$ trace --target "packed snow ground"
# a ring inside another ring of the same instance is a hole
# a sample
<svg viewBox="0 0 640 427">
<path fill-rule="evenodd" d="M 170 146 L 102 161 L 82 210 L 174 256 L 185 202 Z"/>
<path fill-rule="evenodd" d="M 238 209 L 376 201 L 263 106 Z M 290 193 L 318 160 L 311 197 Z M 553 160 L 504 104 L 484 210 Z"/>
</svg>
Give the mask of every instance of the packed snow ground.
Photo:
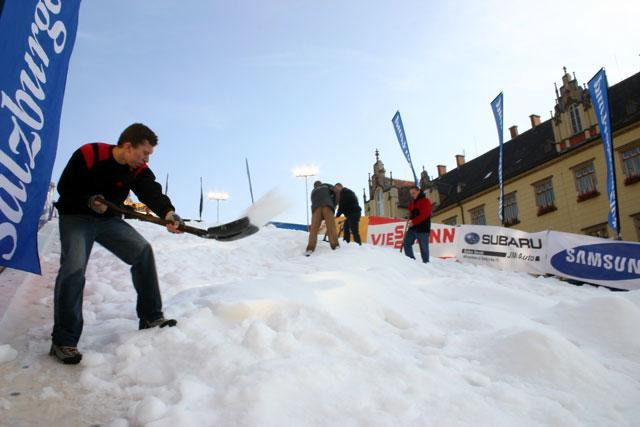
<svg viewBox="0 0 640 427">
<path fill-rule="evenodd" d="M 60 251 L 54 222 L 44 228 L 55 237 L 41 248 L 44 277 L 32 277 L 22 284 L 0 327 L 0 425 L 26 425 L 197 426 L 209 425 L 272 426 L 328 425 L 377 426 L 419 425 L 432 426 L 638 425 L 640 413 L 640 292 L 616 293 L 591 287 L 576 287 L 551 279 L 438 260 L 426 265 L 409 260 L 396 251 L 368 246 L 345 245 L 333 252 L 321 242 L 312 258 L 303 257 L 307 234 L 270 228 L 239 242 L 221 243 L 186 235 L 175 236 L 154 225 L 132 222 L 154 245 L 167 316 L 180 319 L 176 328 L 136 331 L 135 296 L 127 266 L 97 245 L 88 267 L 84 306 L 85 329 L 79 346 L 85 357 L 79 366 L 62 366 L 47 355 L 50 342 L 52 291 Z"/>
</svg>

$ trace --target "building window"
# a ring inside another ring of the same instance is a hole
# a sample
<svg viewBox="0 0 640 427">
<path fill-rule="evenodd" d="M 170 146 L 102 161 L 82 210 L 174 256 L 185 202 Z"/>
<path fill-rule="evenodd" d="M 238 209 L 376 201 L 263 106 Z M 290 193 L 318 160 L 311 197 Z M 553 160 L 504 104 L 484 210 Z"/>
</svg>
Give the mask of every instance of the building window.
<svg viewBox="0 0 640 427">
<path fill-rule="evenodd" d="M 375 196 L 377 208 L 377 215 L 382 216 L 384 216 L 384 194 L 382 190 L 383 189 L 378 189 L 376 192 Z"/>
<path fill-rule="evenodd" d="M 475 225 L 486 225 L 486 220 L 484 208 L 484 205 L 477 207 L 469 211 L 471 218 L 471 223 Z"/>
<path fill-rule="evenodd" d="M 574 171 L 578 196 L 578 202 L 580 202 L 594 197 L 598 195 L 595 172 L 593 161 L 574 168 Z"/>
<path fill-rule="evenodd" d="M 634 148 L 628 149 L 622 151 L 622 159 L 624 172 L 626 176 L 625 181 L 625 185 L 630 185 L 636 182 L 640 182 L 640 144 Z"/>
<path fill-rule="evenodd" d="M 602 223 L 597 225 L 596 225 L 583 229 L 584 234 L 595 237 L 606 238 L 610 237 L 609 236 L 607 223 Z"/>
<path fill-rule="evenodd" d="M 548 178 L 533 184 L 534 188 L 536 203 L 538 210 L 538 216 L 557 210 L 555 206 L 555 199 L 552 182 L 552 178 Z"/>
<path fill-rule="evenodd" d="M 570 106 L 569 111 L 571 119 L 571 123 L 572 129 L 574 135 L 579 133 L 582 132 L 583 128 L 581 122 L 579 108 L 580 107 L 576 104 Z"/>
<path fill-rule="evenodd" d="M 509 226 L 517 224 L 520 222 L 518 218 L 518 209 L 516 197 L 516 193 L 514 192 L 504 196 L 503 202 L 504 210 L 503 219 L 503 223 L 505 226 Z"/>
<path fill-rule="evenodd" d="M 457 223 L 457 216 L 453 216 L 453 217 L 448 218 L 442 221 L 443 224 L 448 225 L 456 225 Z"/>
</svg>

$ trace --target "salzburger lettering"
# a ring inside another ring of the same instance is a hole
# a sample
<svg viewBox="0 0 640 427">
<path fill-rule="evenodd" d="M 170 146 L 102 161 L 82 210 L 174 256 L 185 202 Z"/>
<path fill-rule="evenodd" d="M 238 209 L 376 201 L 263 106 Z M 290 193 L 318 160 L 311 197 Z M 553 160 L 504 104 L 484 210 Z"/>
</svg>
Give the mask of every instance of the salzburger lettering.
<svg viewBox="0 0 640 427">
<path fill-rule="evenodd" d="M 504 235 L 492 235 L 486 234 L 482 236 L 482 244 L 489 245 L 505 246 L 508 247 L 513 246 L 519 248 L 542 249 L 542 239 L 526 238 L 517 238 Z"/>
<path fill-rule="evenodd" d="M 25 66 L 19 72 L 19 87 L 11 97 L 4 90 L 0 90 L 0 111 L 9 112 L 13 127 L 7 142 L 9 152 L 0 147 L 0 163 L 8 172 L 0 177 L 0 211 L 7 220 L 0 224 L 0 241 L 10 238 L 10 247 L 4 246 L 3 260 L 11 260 L 19 243 L 15 224 L 19 224 L 23 218 L 22 205 L 26 203 L 28 198 L 26 185 L 32 182 L 31 172 L 36 166 L 36 157 L 41 148 L 41 137 L 39 132 L 45 126 L 46 118 L 41 105 L 46 101 L 46 93 L 43 87 L 47 82 L 46 69 L 49 65 L 50 59 L 41 43 L 42 35 L 46 35 L 44 43 L 50 43 L 56 55 L 62 53 L 65 47 L 67 38 L 67 30 L 62 20 L 56 20 L 54 16 L 60 13 L 63 1 L 41 0 L 35 6 L 33 19 L 30 25 L 30 34 L 27 40 L 28 49 L 24 54 Z M 28 162 L 21 164 L 23 155 L 27 157 Z"/>
</svg>

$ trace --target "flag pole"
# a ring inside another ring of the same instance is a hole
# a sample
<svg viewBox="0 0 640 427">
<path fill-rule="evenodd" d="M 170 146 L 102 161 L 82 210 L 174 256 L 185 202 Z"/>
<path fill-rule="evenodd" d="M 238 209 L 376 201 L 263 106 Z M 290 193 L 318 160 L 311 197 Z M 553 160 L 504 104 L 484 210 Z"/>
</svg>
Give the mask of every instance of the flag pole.
<svg viewBox="0 0 640 427">
<path fill-rule="evenodd" d="M 615 232 L 617 240 L 621 240 L 621 228 L 618 201 L 616 172 L 615 167 L 615 160 L 608 94 L 608 83 L 605 69 L 601 68 L 592 78 L 588 83 L 588 88 L 596 116 L 604 149 L 606 169 L 607 169 L 607 186 L 609 206 L 608 223 L 611 228 Z"/>
<path fill-rule="evenodd" d="M 498 173 L 499 199 L 498 213 L 501 225 L 504 225 L 504 196 L 503 173 L 503 144 L 504 146 L 503 137 L 503 125 L 504 121 L 503 102 L 503 92 L 500 92 L 491 103 L 491 105 L 495 120 L 499 139 L 499 150 Z"/>
<path fill-rule="evenodd" d="M 252 187 L 252 182 L 249 167 L 248 160 L 249 159 L 245 158 L 246 169 L 248 180 L 251 198 L 252 204 L 254 204 L 254 197 Z"/>
<path fill-rule="evenodd" d="M 203 203 L 203 192 L 202 177 L 200 177 L 201 194 L 200 195 L 199 214 L 199 222 L 202 222 Z"/>
</svg>

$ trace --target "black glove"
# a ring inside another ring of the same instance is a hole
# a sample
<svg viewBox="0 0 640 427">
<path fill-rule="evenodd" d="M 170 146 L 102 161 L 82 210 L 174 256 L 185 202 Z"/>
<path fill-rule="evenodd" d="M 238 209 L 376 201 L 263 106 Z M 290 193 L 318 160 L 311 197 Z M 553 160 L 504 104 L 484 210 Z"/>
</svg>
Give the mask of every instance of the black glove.
<svg viewBox="0 0 640 427">
<path fill-rule="evenodd" d="M 104 196 L 100 194 L 96 195 L 94 195 L 89 198 L 88 205 L 93 211 L 99 214 L 104 214 L 108 209 L 107 205 L 103 204 L 95 199 L 100 198 L 104 199 Z"/>
</svg>

